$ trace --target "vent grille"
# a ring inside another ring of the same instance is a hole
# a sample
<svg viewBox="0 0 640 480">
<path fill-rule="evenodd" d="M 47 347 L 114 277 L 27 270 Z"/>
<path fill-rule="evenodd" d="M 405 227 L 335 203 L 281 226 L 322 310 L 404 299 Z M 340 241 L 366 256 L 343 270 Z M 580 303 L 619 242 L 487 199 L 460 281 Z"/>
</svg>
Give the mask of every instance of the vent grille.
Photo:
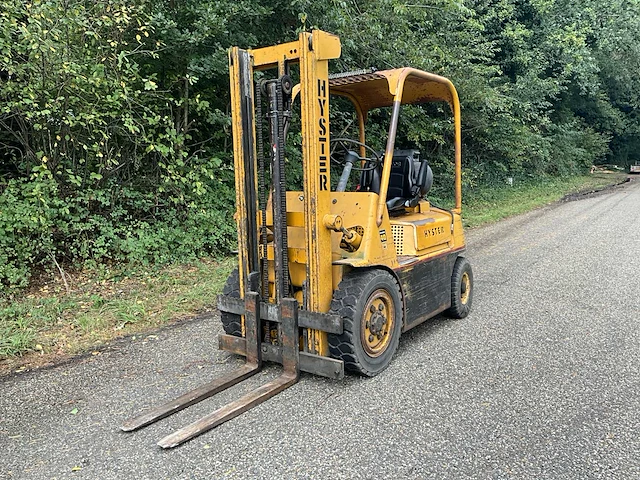
<svg viewBox="0 0 640 480">
<path fill-rule="evenodd" d="M 397 255 L 399 256 L 404 254 L 404 225 L 391 225 L 393 239 Z"/>
</svg>

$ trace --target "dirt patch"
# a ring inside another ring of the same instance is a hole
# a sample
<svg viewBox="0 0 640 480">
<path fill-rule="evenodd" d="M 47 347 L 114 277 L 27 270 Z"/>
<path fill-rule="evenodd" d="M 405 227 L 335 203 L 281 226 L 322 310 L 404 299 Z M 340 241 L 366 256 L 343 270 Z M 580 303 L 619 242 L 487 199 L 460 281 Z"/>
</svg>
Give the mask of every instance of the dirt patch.
<svg viewBox="0 0 640 480">
<path fill-rule="evenodd" d="M 559 202 L 566 202 L 575 201 L 586 198 L 608 193 L 623 187 L 626 184 L 640 180 L 640 176 L 628 176 L 620 181 L 594 189 L 589 189 L 576 192 L 565 195 Z"/>
</svg>

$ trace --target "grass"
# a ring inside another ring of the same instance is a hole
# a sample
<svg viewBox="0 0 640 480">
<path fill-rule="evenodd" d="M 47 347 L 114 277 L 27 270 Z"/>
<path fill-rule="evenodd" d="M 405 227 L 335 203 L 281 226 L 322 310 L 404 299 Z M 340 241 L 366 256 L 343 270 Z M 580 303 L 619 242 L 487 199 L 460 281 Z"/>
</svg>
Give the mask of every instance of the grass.
<svg viewBox="0 0 640 480">
<path fill-rule="evenodd" d="M 58 275 L 41 278 L 20 298 L 0 297 L 0 372 L 24 369 L 26 365 L 35 365 L 53 362 L 62 357 L 89 351 L 99 352 L 99 348 L 118 336 L 136 334 L 151 330 L 176 319 L 191 316 L 214 307 L 216 297 L 220 292 L 229 273 L 235 264 L 235 258 L 218 260 L 204 259 L 197 263 L 164 267 L 127 267 L 112 269 L 103 266 L 99 270 L 70 273 L 68 291 Z M 625 174 L 596 174 L 587 176 L 547 179 L 536 183 L 516 181 L 513 186 L 485 187 L 465 190 L 463 197 L 464 205 L 463 215 L 466 226 L 473 227 L 525 212 L 557 200 L 568 194 L 595 190 L 624 180 Z"/>
<path fill-rule="evenodd" d="M 197 263 L 157 268 L 142 267 L 117 270 L 90 271 L 71 273 L 68 293 L 59 277 L 39 279 L 40 285 L 24 293 L 22 298 L 12 299 L 0 297 L 0 359 L 6 364 L 14 364 L 10 358 L 36 352 L 46 362 L 50 356 L 67 356 L 96 349 L 118 336 L 145 331 L 179 318 L 191 316 L 214 307 L 216 298 L 235 263 L 233 259 L 204 259 Z"/>
<path fill-rule="evenodd" d="M 623 182 L 627 175 L 623 173 L 596 173 L 591 175 L 577 176 L 561 178 L 547 178 L 534 183 L 529 181 L 521 182 L 515 181 L 513 186 L 503 185 L 491 187 L 485 186 L 473 189 L 467 189 L 463 194 L 463 217 L 465 227 L 475 227 L 529 211 L 539 207 L 559 200 L 569 194 L 594 191 L 612 184 Z"/>
</svg>

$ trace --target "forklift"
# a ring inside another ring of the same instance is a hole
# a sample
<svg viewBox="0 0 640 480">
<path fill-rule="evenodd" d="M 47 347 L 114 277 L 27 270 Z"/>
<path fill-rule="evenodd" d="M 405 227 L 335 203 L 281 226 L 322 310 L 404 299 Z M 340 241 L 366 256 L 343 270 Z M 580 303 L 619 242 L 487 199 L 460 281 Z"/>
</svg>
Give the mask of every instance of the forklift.
<svg viewBox="0 0 640 480">
<path fill-rule="evenodd" d="M 281 363 L 284 372 L 277 378 L 159 441 L 158 445 L 170 449 L 237 416 L 297 382 L 302 371 L 340 380 L 346 371 L 373 377 L 389 366 L 402 333 L 441 313 L 457 319 L 467 317 L 473 301 L 473 276 L 470 264 L 465 258 L 465 241 L 461 219 L 461 140 L 460 107 L 456 89 L 447 78 L 415 69 L 369 70 L 329 75 L 328 62 L 341 56 L 340 38 L 323 31 L 301 32 L 297 41 L 253 50 L 230 48 L 229 57 L 238 236 L 238 267 L 229 278 L 218 301 L 224 332 L 219 338 L 219 348 L 246 357 L 243 367 L 126 422 L 121 428 L 128 432 L 146 426 L 226 389 L 259 372 L 265 362 Z M 430 165 L 417 149 L 396 149 L 396 135 L 402 106 L 426 102 L 445 102 L 453 113 L 455 149 L 454 207 L 449 210 L 433 206 L 426 197 L 434 179 Z M 301 136 L 302 189 L 287 189 L 285 145 L 297 101 Z M 330 136 L 329 104 L 339 97 L 354 106 L 358 137 Z M 366 143 L 365 129 L 368 113 L 388 108 L 390 121 L 383 152 Z M 331 170 L 339 172 L 332 180 Z"/>
</svg>

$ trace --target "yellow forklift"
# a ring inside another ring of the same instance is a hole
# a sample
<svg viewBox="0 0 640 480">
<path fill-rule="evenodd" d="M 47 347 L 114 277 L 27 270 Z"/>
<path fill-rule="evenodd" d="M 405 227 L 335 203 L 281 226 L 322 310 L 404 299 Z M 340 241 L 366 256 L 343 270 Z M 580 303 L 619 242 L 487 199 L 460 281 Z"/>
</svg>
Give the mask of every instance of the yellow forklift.
<svg viewBox="0 0 640 480">
<path fill-rule="evenodd" d="M 328 61 L 340 57 L 340 38 L 319 30 L 301 33 L 297 41 L 253 50 L 231 48 L 229 56 L 238 231 L 238 269 L 232 273 L 218 302 L 225 334 L 219 337 L 220 348 L 246 357 L 245 366 L 127 422 L 121 428 L 126 431 L 136 430 L 211 396 L 259 372 L 264 361 L 282 363 L 283 375 L 158 442 L 162 448 L 172 448 L 250 409 L 298 381 L 301 371 L 336 379 L 342 378 L 345 370 L 372 377 L 388 366 L 397 348 L 401 333 L 442 312 L 454 318 L 465 318 L 472 304 L 473 282 L 472 268 L 464 256 L 465 242 L 461 220 L 461 160 L 460 109 L 457 91 L 447 78 L 410 68 L 381 71 L 368 70 L 334 75 L 328 73 Z M 402 105 L 445 101 L 453 113 L 455 150 L 455 206 L 450 210 L 435 207 L 425 198 L 434 179 L 430 166 L 417 150 L 396 148 L 395 140 Z M 295 103 L 299 101 L 303 190 L 288 189 L 285 173 L 285 145 Z M 338 96 L 353 104 L 358 127 L 358 138 L 330 137 L 329 107 Z M 365 129 L 368 112 L 390 109 L 390 120 L 384 152 L 367 145 Z M 331 179 L 332 166 L 340 175 Z"/>
</svg>

